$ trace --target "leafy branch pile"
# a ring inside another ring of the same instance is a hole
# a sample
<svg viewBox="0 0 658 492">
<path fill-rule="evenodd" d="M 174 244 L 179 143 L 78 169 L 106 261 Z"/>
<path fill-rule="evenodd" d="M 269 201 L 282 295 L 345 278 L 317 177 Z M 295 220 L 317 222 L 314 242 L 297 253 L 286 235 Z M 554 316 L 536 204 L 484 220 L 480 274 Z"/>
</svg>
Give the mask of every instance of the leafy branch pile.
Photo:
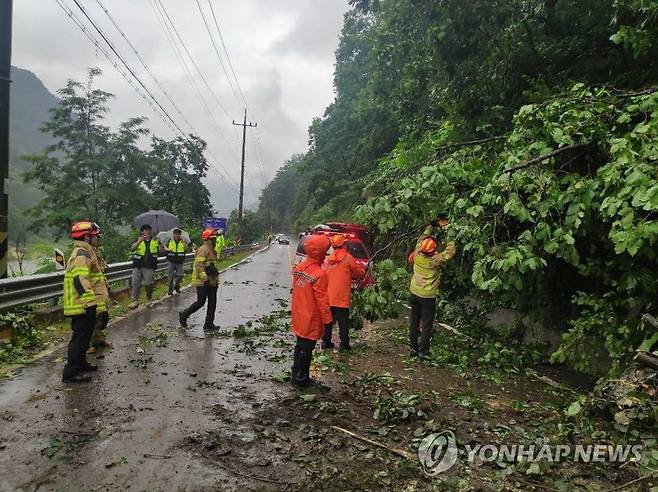
<svg viewBox="0 0 658 492">
<path fill-rule="evenodd" d="M 41 341 L 42 336 L 42 332 L 37 329 L 34 317 L 34 310 L 32 306 L 22 306 L 11 311 L 0 314 L 0 324 L 4 325 L 11 326 L 13 335 L 10 341 L 6 342 L 0 342 L 0 364 L 4 364 L 21 363 L 27 360 L 27 350 L 38 346 Z"/>
<path fill-rule="evenodd" d="M 553 359 L 560 362 L 569 361 L 585 372 L 599 367 L 593 359 L 602 346 L 614 362 L 636 349 L 653 331 L 640 322 L 639 315 L 652 309 L 658 287 L 656 245 L 658 238 L 658 92 L 636 95 L 576 84 L 566 92 L 543 103 L 523 106 L 514 117 L 514 127 L 503 139 L 446 152 L 436 152 L 451 139 L 451 124 L 426 136 L 421 146 L 406 147 L 403 143 L 381 164 L 384 183 L 392 171 L 401 177 L 381 195 L 358 208 L 356 218 L 373 225 L 384 235 L 394 232 L 400 222 L 412 227 L 429 220 L 434 209 L 446 209 L 454 221 L 449 234 L 462 250 L 452 288 L 480 291 L 526 311 L 535 311 L 554 323 L 569 322 L 569 329 Z M 547 155 L 554 151 L 555 156 L 511 173 L 507 170 Z"/>
</svg>

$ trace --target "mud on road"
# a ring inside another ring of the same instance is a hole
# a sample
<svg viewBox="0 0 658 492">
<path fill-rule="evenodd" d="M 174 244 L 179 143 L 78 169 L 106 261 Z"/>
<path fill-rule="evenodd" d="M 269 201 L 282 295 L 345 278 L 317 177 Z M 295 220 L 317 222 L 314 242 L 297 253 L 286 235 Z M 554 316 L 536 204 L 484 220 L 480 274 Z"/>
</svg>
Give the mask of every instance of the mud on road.
<svg viewBox="0 0 658 492">
<path fill-rule="evenodd" d="M 177 311 L 193 300 L 190 290 L 115 322 L 107 334 L 115 349 L 98 356 L 99 369 L 90 385 L 63 385 L 60 380 L 64 353 L 60 350 L 0 384 L 0 490 L 160 490 L 164 491 L 231 490 L 492 490 L 602 490 L 629 477 L 603 466 L 579 467 L 563 466 L 538 476 L 496 464 L 459 464 L 436 480 L 424 475 L 414 450 L 425 433 L 450 428 L 465 443 L 533 440 L 554 430 L 568 396 L 526 374 L 487 376 L 479 370 L 463 370 L 455 339 L 442 340 L 448 365 L 420 363 L 407 358 L 404 320 L 370 325 L 358 334 L 351 355 L 316 351 L 312 372 L 323 385 L 299 392 L 286 383 L 294 340 L 289 328 L 290 246 L 276 245 L 223 274 L 219 297 L 218 332 L 205 335 L 201 329 L 203 310 L 192 316 L 188 331 L 177 326 Z M 338 426 L 384 446 L 378 447 L 342 432 Z"/>
</svg>

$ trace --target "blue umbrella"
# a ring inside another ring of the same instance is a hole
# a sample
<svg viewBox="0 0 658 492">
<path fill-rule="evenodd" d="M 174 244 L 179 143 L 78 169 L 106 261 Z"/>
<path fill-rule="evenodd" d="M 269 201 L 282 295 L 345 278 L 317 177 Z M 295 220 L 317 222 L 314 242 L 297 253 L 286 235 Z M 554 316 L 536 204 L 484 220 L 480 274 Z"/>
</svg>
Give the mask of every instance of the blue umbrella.
<svg viewBox="0 0 658 492">
<path fill-rule="evenodd" d="M 150 225 L 154 234 L 172 229 L 180 226 L 180 222 L 177 216 L 174 215 L 169 212 L 162 210 L 150 210 L 139 215 L 133 219 L 133 225 L 136 229 L 140 229 L 145 224 Z"/>
</svg>

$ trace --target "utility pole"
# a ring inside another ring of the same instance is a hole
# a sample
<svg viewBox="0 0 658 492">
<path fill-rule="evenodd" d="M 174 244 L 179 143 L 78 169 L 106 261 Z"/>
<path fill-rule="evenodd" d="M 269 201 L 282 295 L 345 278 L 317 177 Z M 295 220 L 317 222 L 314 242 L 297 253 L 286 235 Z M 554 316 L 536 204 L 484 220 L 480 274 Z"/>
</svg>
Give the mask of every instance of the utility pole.
<svg viewBox="0 0 658 492">
<path fill-rule="evenodd" d="M 0 278 L 7 278 L 8 232 L 8 203 L 7 186 L 9 175 L 9 116 L 11 61 L 12 19 L 12 8 L 13 0 L 0 0 Z"/>
<path fill-rule="evenodd" d="M 244 185 L 245 163 L 246 130 L 247 127 L 257 127 L 257 123 L 247 123 L 247 108 L 244 111 L 244 120 L 242 124 L 236 123 L 233 119 L 233 125 L 243 127 L 242 148 L 241 171 L 240 189 L 239 198 L 239 208 L 238 225 L 239 237 L 243 236 L 243 207 Z"/>
</svg>

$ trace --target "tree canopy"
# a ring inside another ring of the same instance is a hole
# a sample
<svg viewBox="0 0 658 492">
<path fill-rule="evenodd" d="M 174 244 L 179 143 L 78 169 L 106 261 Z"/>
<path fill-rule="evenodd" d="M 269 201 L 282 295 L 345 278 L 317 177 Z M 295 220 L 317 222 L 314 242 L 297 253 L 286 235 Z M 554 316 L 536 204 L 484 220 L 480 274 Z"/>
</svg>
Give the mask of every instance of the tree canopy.
<svg viewBox="0 0 658 492">
<path fill-rule="evenodd" d="M 594 359 L 602 348 L 614 362 L 631 353 L 649 333 L 638 316 L 655 310 L 655 293 L 658 289 L 656 246 L 658 239 L 658 92 L 658 4 L 633 0 L 583 1 L 528 0 L 494 1 L 353 0 L 345 19 L 336 56 L 335 100 L 309 128 L 309 152 L 288 161 L 263 193 L 260 212 L 275 211 L 274 223 L 300 229 L 328 219 L 360 220 L 378 232 L 380 244 L 430 221 L 439 210 L 448 212 L 453 222 L 450 235 L 460 246 L 459 267 L 447 284 L 448 295 L 473 295 L 520 309 L 564 331 L 563 344 L 553 357 L 584 370 L 599 371 Z M 401 260 L 407 244 L 387 250 Z"/>
</svg>

